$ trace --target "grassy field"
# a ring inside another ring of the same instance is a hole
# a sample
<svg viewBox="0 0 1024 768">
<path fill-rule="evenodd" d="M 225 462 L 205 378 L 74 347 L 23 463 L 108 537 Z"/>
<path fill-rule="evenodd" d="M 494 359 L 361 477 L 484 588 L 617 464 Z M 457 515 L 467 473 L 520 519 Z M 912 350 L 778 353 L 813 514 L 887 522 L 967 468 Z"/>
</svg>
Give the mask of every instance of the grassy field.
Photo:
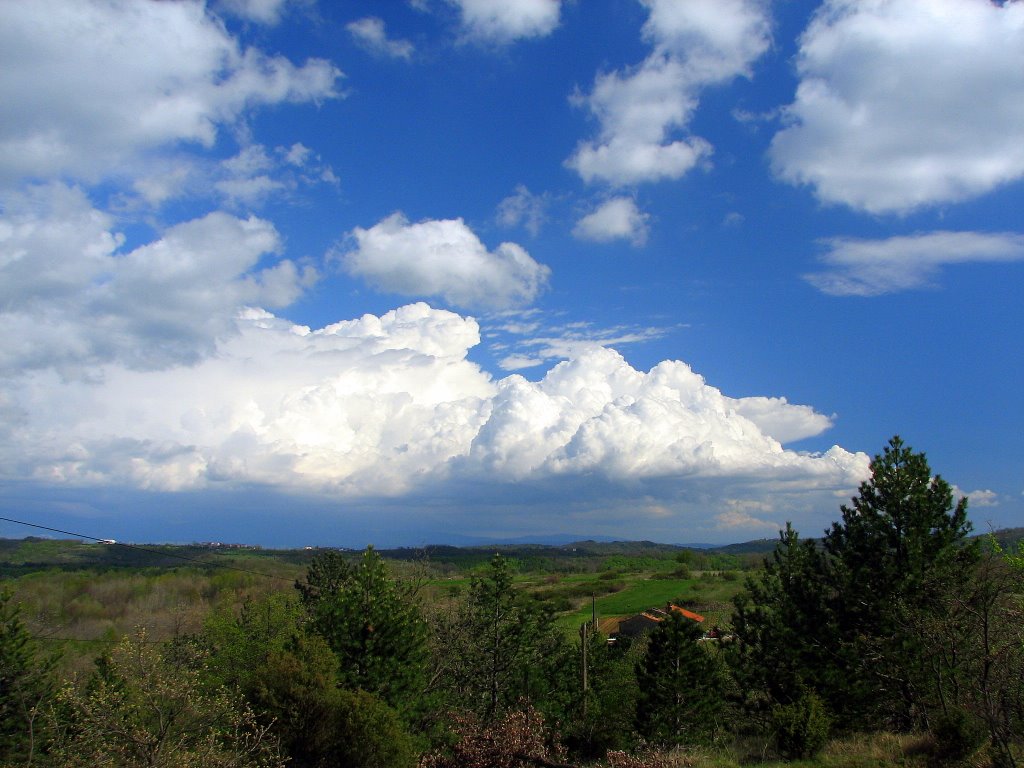
<svg viewBox="0 0 1024 768">
<path fill-rule="evenodd" d="M 731 610 L 729 603 L 742 587 L 742 580 L 737 576 L 699 574 L 686 579 L 652 578 L 650 573 L 640 573 L 624 577 L 626 581 L 625 587 L 619 591 L 596 597 L 596 611 L 599 618 L 622 617 L 635 614 L 651 608 L 662 607 L 669 602 L 677 602 L 705 616 L 705 625 L 709 628 L 715 625 L 726 626 Z M 576 631 L 581 623 L 590 619 L 592 612 L 591 600 L 585 598 L 576 610 L 564 613 L 557 622 L 568 631 Z"/>
<path fill-rule="evenodd" d="M 770 759 L 767 745 L 762 741 L 752 739 L 745 741 L 741 739 L 731 744 L 705 748 L 681 748 L 663 755 L 670 768 L 738 768 L 755 765 L 759 768 L 882 768 L 888 766 L 901 766 L 905 768 L 926 768 L 929 764 L 927 753 L 927 737 L 907 734 L 872 733 L 832 740 L 815 759 L 786 761 Z M 976 763 L 968 762 L 963 765 L 972 765 Z"/>
</svg>

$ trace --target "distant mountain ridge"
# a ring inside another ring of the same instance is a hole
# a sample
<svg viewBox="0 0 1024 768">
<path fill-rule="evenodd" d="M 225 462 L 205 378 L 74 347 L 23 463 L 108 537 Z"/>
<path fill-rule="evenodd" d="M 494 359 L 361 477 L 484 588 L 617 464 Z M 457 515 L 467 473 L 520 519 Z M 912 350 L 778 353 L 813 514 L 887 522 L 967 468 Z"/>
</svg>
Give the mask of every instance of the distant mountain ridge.
<svg viewBox="0 0 1024 768">
<path fill-rule="evenodd" d="M 331 549 L 353 552 L 352 548 L 334 546 L 274 549 L 214 543 L 172 544 L 138 544 L 84 542 L 76 539 L 54 539 L 31 536 L 21 539 L 0 538 L 0 575 L 14 575 L 48 567 L 59 567 L 64 569 L 163 567 L 181 566 L 190 561 L 197 565 L 235 557 L 274 558 L 298 564 L 308 563 L 320 550 Z M 691 544 L 668 544 L 643 540 L 637 541 L 616 540 L 609 537 L 580 539 L 570 536 L 531 536 L 512 539 L 475 539 L 472 544 L 441 544 L 412 547 L 378 548 L 385 557 L 402 560 L 429 560 L 468 564 L 485 562 L 496 553 L 526 561 L 539 558 L 578 559 L 620 556 L 636 558 L 670 558 L 682 550 L 694 550 L 707 555 L 769 555 L 774 549 L 778 540 L 765 538 L 725 545 Z M 975 534 L 974 539 L 992 536 L 1006 552 L 1024 546 L 1024 526 Z"/>
</svg>

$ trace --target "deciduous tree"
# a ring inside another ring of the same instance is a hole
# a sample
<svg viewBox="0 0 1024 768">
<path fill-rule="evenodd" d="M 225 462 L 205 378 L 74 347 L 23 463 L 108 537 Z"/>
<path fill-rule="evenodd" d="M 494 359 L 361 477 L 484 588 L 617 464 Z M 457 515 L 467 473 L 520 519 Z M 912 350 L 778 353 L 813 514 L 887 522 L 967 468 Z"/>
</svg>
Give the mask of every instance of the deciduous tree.
<svg viewBox="0 0 1024 768">
<path fill-rule="evenodd" d="M 125 640 L 110 653 L 102 672 L 85 691 L 67 685 L 59 692 L 53 752 L 56 762 L 64 768 L 283 768 L 284 762 L 266 728 L 257 723 L 255 716 L 240 695 L 225 688 L 209 691 L 202 686 L 198 658 L 186 659 L 182 646 L 172 655 L 166 655 L 142 633 Z"/>
</svg>

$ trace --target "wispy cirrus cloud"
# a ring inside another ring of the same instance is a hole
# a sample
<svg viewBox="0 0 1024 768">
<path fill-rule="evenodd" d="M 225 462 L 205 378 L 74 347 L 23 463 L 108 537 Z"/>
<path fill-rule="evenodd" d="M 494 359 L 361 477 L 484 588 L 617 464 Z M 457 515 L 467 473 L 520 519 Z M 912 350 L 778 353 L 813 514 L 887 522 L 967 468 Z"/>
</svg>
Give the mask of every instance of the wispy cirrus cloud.
<svg viewBox="0 0 1024 768">
<path fill-rule="evenodd" d="M 889 293 L 933 287 L 944 267 L 962 264 L 1024 261 L 1024 235 L 1013 233 L 994 233 L 938 231 L 876 240 L 847 238 L 835 238 L 823 241 L 828 251 L 820 258 L 826 266 L 825 270 L 804 275 L 804 279 L 823 292 L 833 295 L 875 296 Z"/>
</svg>

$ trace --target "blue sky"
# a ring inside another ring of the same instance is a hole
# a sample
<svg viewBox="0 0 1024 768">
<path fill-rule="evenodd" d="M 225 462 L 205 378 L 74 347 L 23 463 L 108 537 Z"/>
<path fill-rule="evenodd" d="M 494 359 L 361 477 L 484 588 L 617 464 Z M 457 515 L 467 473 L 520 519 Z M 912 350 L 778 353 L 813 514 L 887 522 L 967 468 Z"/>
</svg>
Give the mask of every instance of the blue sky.
<svg viewBox="0 0 1024 768">
<path fill-rule="evenodd" d="M 772 536 L 788 519 L 806 535 L 819 535 L 867 475 L 869 458 L 898 433 L 969 500 L 977 529 L 1024 523 L 1024 409 L 1021 404 L 1024 261 L 1024 3 L 981 0 L 586 0 L 392 0 L 388 2 L 42 0 L 0 5 L 0 511 L 8 517 L 106 538 L 143 541 L 227 540 L 273 545 L 417 544 L 480 537 L 580 535 L 682 542 L 725 542 Z M 0 522 L 0 536 L 26 536 L 32 529 Z"/>
</svg>

